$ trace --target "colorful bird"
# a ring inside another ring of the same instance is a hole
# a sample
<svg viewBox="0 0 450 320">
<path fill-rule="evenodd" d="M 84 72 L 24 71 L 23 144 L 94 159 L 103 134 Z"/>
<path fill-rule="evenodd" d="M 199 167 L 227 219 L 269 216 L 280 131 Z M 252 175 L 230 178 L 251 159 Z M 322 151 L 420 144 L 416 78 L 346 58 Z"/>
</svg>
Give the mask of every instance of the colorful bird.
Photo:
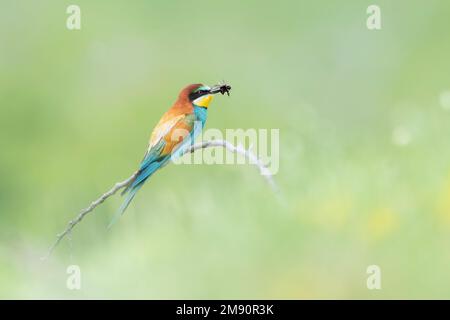
<svg viewBox="0 0 450 320">
<path fill-rule="evenodd" d="M 109 226 L 113 225 L 116 220 L 122 215 L 138 191 L 152 174 L 165 165 L 172 159 L 178 156 L 183 152 L 184 148 L 194 141 L 203 128 L 207 118 L 207 109 L 215 93 L 228 94 L 232 87 L 225 84 L 211 87 L 200 84 L 191 84 L 184 88 L 180 93 L 177 100 L 173 105 L 162 117 L 152 132 L 147 150 L 137 173 L 132 181 L 128 185 L 122 194 L 127 194 L 125 200 Z"/>
</svg>

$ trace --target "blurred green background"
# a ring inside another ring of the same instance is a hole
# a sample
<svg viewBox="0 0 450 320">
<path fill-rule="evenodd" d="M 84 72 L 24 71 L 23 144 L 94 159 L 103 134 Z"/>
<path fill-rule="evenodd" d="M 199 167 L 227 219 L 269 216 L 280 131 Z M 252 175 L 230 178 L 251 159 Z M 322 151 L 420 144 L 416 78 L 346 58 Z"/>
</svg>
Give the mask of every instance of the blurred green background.
<svg viewBox="0 0 450 320">
<path fill-rule="evenodd" d="M 311 298 L 450 298 L 450 47 L 449 1 L 375 1 L 382 9 L 382 31 L 368 31 L 366 9 L 373 1 L 119 1 L 42 1 L 0 0 L 0 298 L 208 298 Z M 152 127 L 186 84 L 200 82 L 212 84 L 224 79 L 233 86 L 231 97 L 217 97 L 210 107 L 207 128 L 280 128 L 280 169 L 276 177 L 285 201 L 278 201 L 256 170 L 249 166 L 211 165 L 166 166 L 147 183 L 118 224 L 108 231 L 106 226 L 122 201 L 119 196 L 112 197 L 74 229 L 71 241 L 64 240 L 46 263 L 39 260 L 56 236 L 71 218 L 115 183 L 129 176 L 136 168 L 144 152 Z M 70 32 L 66 27 L 66 7 L 72 3 L 81 6 L 82 30 Z M 73 291 L 66 289 L 66 267 L 72 264 L 81 266 L 82 290 Z M 376 263 L 382 271 L 382 290 L 366 289 L 366 267 Z"/>
</svg>

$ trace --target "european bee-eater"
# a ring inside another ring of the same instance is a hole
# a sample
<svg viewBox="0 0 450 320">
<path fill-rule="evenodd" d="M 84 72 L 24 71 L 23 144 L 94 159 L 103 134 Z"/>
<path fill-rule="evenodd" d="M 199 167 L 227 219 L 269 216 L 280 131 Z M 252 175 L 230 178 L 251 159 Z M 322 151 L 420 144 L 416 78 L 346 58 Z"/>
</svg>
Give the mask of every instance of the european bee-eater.
<svg viewBox="0 0 450 320">
<path fill-rule="evenodd" d="M 211 87 L 201 84 L 191 84 L 184 88 L 180 93 L 177 100 L 173 105 L 162 117 L 152 132 L 147 150 L 135 177 L 121 194 L 127 194 L 126 198 L 112 222 L 110 226 L 122 215 L 138 191 L 152 174 L 165 165 L 172 159 L 182 153 L 183 147 L 194 141 L 203 128 L 207 118 L 207 109 L 215 93 L 228 94 L 231 88 L 229 85 L 218 85 Z"/>
</svg>

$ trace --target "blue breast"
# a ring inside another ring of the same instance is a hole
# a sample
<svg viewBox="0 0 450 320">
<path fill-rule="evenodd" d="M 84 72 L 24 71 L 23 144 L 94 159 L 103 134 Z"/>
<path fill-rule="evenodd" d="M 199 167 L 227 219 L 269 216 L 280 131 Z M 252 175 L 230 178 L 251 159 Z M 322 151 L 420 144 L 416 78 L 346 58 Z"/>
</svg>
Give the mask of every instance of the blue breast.
<svg viewBox="0 0 450 320">
<path fill-rule="evenodd" d="M 194 106 L 194 113 L 196 117 L 196 120 L 201 122 L 202 128 L 203 128 L 206 122 L 207 118 L 207 108 L 199 107 L 195 105 Z"/>
</svg>

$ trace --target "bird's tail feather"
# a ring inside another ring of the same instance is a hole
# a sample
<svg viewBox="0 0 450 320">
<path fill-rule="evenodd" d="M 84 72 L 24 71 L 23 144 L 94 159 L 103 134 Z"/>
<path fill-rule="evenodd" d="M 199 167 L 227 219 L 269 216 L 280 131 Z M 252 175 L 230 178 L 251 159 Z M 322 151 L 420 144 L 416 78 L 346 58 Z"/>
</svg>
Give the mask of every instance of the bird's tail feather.
<svg viewBox="0 0 450 320">
<path fill-rule="evenodd" d="M 167 157 L 161 161 L 157 161 L 150 163 L 144 167 L 140 169 L 138 174 L 136 176 L 128 185 L 122 193 L 122 195 L 128 193 L 123 203 L 119 209 L 114 216 L 112 220 L 108 226 L 108 229 L 118 220 L 127 208 L 133 199 L 136 194 L 148 178 L 171 158 Z"/>
<path fill-rule="evenodd" d="M 132 185 L 136 179 L 139 173 L 126 185 L 126 187 L 121 191 L 120 195 L 123 196 L 128 193 L 128 192 L 132 187 Z"/>
<path fill-rule="evenodd" d="M 111 228 L 123 214 L 133 199 L 136 194 L 142 186 L 144 184 L 138 184 L 130 189 L 124 201 L 121 206 L 115 214 L 113 218 L 109 224 L 107 228 Z"/>
</svg>

